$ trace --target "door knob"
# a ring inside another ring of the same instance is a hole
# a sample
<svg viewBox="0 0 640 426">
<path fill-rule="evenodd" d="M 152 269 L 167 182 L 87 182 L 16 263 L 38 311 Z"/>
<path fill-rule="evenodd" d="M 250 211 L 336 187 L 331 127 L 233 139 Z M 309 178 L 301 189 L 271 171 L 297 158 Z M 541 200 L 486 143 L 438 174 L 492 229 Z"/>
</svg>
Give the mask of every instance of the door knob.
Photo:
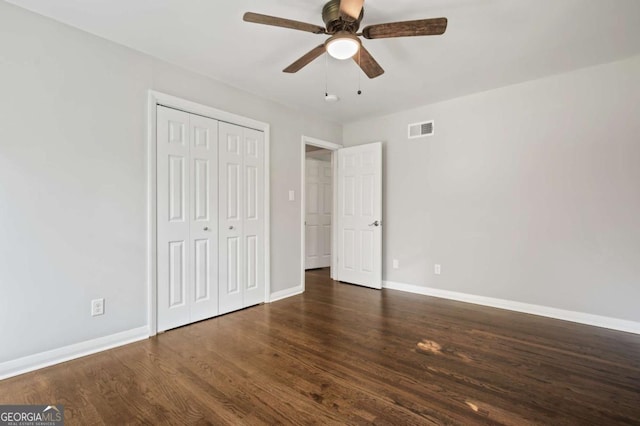
<svg viewBox="0 0 640 426">
<path fill-rule="evenodd" d="M 230 227 L 227 229 L 232 230 L 234 229 L 234 226 L 230 225 L 232 226 L 228 226 Z"/>
<path fill-rule="evenodd" d="M 204 227 L 204 231 L 209 231 L 209 227 Z"/>
<path fill-rule="evenodd" d="M 380 226 L 381 222 L 377 220 L 372 223 L 367 226 L 373 226 L 377 227 Z"/>
</svg>

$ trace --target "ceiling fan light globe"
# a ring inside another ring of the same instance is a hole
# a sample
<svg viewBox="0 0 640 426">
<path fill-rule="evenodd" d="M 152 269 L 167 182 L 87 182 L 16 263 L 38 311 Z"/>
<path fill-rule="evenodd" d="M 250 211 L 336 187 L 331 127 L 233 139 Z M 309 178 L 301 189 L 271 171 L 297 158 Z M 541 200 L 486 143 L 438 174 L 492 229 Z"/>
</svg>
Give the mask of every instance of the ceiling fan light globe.
<svg viewBox="0 0 640 426">
<path fill-rule="evenodd" d="M 343 60 L 351 58 L 357 53 L 360 47 L 360 43 L 358 39 L 352 36 L 341 36 L 339 35 L 332 38 L 326 43 L 326 49 L 330 56 L 336 59 Z"/>
</svg>

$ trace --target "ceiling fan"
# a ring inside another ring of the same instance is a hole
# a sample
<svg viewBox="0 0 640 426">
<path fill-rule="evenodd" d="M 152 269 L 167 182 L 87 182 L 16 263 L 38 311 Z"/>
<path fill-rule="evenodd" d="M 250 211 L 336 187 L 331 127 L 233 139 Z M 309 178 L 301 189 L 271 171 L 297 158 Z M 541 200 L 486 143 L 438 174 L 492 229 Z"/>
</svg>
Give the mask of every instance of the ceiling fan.
<svg viewBox="0 0 640 426">
<path fill-rule="evenodd" d="M 362 32 L 357 33 L 364 14 L 363 5 L 365 0 L 330 0 L 323 6 L 322 15 L 325 27 L 293 20 L 249 12 L 245 13 L 243 19 L 248 22 L 281 27 L 330 36 L 324 43 L 317 46 L 287 67 L 283 71 L 287 73 L 295 73 L 327 51 L 332 57 L 342 60 L 352 58 L 360 67 L 369 78 L 376 78 L 385 72 L 362 44 L 358 37 L 362 36 L 367 39 L 376 39 L 398 37 L 440 35 L 445 32 L 447 25 L 447 18 L 426 19 L 371 25 L 363 28 Z"/>
</svg>

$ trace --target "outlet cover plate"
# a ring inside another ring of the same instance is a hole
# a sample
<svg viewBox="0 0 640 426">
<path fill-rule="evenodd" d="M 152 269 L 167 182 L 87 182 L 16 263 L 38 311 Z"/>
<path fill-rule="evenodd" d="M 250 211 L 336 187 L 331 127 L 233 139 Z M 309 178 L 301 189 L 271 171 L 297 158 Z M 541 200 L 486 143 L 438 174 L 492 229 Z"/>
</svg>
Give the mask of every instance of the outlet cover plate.
<svg viewBox="0 0 640 426">
<path fill-rule="evenodd" d="M 103 315 L 104 313 L 104 298 L 99 298 L 101 299 L 95 299 L 91 301 L 91 314 L 92 316 L 96 316 Z"/>
</svg>

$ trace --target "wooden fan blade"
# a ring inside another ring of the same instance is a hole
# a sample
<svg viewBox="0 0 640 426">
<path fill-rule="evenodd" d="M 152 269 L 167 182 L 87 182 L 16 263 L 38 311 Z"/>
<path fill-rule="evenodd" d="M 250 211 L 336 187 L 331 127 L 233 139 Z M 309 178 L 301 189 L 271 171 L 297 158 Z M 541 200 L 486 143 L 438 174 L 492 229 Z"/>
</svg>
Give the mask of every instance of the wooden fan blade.
<svg viewBox="0 0 640 426">
<path fill-rule="evenodd" d="M 316 25 L 293 20 L 265 15 L 250 12 L 246 12 L 243 17 L 243 20 L 247 22 L 262 24 L 293 29 L 318 34 L 325 34 L 326 32 L 324 28 Z"/>
<path fill-rule="evenodd" d="M 340 0 L 340 13 L 343 18 L 350 21 L 357 21 L 362 11 L 364 0 Z"/>
<path fill-rule="evenodd" d="M 366 49 L 361 44 L 359 53 L 356 53 L 353 57 L 354 61 L 356 62 L 369 78 L 373 79 L 383 74 L 385 72 L 382 68 Z"/>
<path fill-rule="evenodd" d="M 290 73 L 295 73 L 314 60 L 325 52 L 325 45 L 321 44 L 310 51 L 283 70 L 283 72 Z"/>
<path fill-rule="evenodd" d="M 362 34 L 365 38 L 370 39 L 417 36 L 440 35 L 444 33 L 447 27 L 447 18 L 434 18 L 432 19 L 427 19 L 390 23 L 367 26 L 363 29 Z"/>
</svg>

